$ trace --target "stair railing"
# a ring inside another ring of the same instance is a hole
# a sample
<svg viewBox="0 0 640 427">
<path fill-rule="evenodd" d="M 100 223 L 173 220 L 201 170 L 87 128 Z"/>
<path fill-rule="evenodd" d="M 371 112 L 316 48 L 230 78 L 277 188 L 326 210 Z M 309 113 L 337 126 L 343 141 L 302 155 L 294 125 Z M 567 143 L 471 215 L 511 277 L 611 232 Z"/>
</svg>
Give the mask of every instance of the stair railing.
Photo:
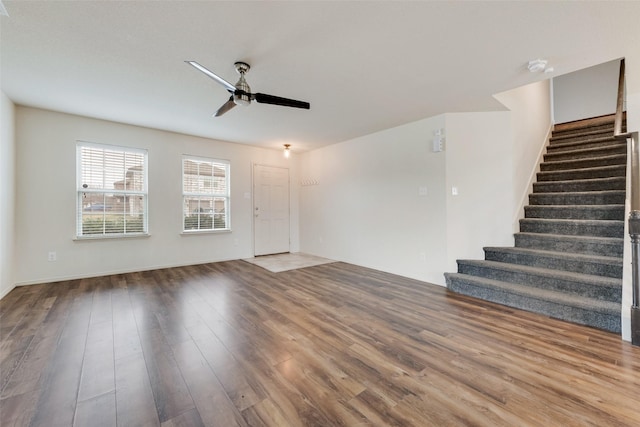
<svg viewBox="0 0 640 427">
<path fill-rule="evenodd" d="M 629 233 L 631 242 L 632 282 L 631 332 L 632 345 L 640 346 L 640 140 L 638 132 L 622 132 L 623 103 L 624 99 L 625 71 L 625 60 L 621 59 L 620 69 L 614 130 L 614 137 L 630 142 L 630 153 L 631 157 L 630 162 L 630 212 L 628 220 Z"/>
</svg>

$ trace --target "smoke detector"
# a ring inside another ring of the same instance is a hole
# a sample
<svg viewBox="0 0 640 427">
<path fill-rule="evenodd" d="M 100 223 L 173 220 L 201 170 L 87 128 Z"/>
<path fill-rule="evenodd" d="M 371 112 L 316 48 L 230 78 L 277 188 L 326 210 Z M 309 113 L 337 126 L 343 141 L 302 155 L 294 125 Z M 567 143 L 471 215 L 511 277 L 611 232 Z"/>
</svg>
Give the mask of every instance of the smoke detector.
<svg viewBox="0 0 640 427">
<path fill-rule="evenodd" d="M 533 73 L 540 72 L 545 70 L 547 64 L 547 60 L 540 59 L 536 59 L 528 62 L 528 66 L 527 67 L 529 71 Z"/>
</svg>

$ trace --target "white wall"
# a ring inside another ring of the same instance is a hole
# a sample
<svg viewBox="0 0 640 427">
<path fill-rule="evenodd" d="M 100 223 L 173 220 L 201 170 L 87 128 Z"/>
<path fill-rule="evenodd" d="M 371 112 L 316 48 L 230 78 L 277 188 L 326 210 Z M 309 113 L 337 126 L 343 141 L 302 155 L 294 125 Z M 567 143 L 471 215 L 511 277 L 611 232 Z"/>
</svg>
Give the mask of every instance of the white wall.
<svg viewBox="0 0 640 427">
<path fill-rule="evenodd" d="M 458 113 L 446 115 L 447 150 L 446 163 L 447 208 L 446 215 L 447 243 L 447 262 L 446 271 L 457 271 L 456 259 L 484 259 L 482 247 L 487 246 L 509 246 L 513 244 L 511 221 L 515 206 L 513 194 L 513 147 L 511 139 L 510 112 L 489 112 L 487 113 Z M 451 188 L 455 186 L 458 190 L 458 196 L 452 194 Z"/>
<path fill-rule="evenodd" d="M 25 107 L 16 107 L 16 243 L 14 276 L 16 284 L 26 284 L 113 273 L 251 257 L 253 253 L 252 204 L 251 194 L 252 190 L 252 163 L 290 167 L 292 183 L 299 182 L 295 155 L 287 161 L 279 150 L 270 150 L 194 137 Z M 76 140 L 148 149 L 149 159 L 149 237 L 75 241 L 76 171 Z M 231 194 L 232 232 L 191 235 L 181 235 L 181 158 L 183 154 L 225 159 L 231 161 Z M 297 186 L 292 184 L 291 236 L 293 252 L 298 250 L 298 233 Z M 48 251 L 57 252 L 57 262 L 47 262 Z"/>
<path fill-rule="evenodd" d="M 553 82 L 555 123 L 562 123 L 615 113 L 616 107 L 620 60 L 615 60 L 554 78 Z"/>
<path fill-rule="evenodd" d="M 318 184 L 301 187 L 301 251 L 443 285 L 445 271 L 456 271 L 455 259 L 463 257 L 482 257 L 482 246 L 488 244 L 508 244 L 511 239 L 510 218 L 513 208 L 511 185 L 511 153 L 508 139 L 509 112 L 490 113 L 448 114 L 412 123 L 313 151 L 301 157 L 302 178 Z M 432 152 L 432 140 L 436 129 L 445 129 L 446 139 L 445 152 Z M 452 196 L 449 191 L 453 185 L 458 186 L 459 196 Z M 427 195 L 420 195 L 421 188 L 427 190 Z"/>
<path fill-rule="evenodd" d="M 445 152 L 435 153 L 431 151 L 433 131 L 445 127 L 445 116 L 438 116 L 302 154 L 301 159 L 301 180 L 318 184 L 300 187 L 301 251 L 435 283 L 443 283 L 443 266 L 446 262 L 446 230 L 444 226 L 446 218 L 445 169 Z M 426 190 L 427 195 L 420 195 L 421 188 Z"/>
<path fill-rule="evenodd" d="M 14 231 L 15 181 L 15 108 L 13 104 L 4 93 L 0 91 L 0 210 L 0 299 L 14 288 L 13 273 Z"/>
</svg>

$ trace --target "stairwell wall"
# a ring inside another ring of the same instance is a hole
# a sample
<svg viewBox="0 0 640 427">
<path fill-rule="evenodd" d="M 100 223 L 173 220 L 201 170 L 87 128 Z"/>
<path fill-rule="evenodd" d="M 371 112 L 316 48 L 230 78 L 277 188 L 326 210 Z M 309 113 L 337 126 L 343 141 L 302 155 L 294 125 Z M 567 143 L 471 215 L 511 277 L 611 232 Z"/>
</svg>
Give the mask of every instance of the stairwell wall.
<svg viewBox="0 0 640 427">
<path fill-rule="evenodd" d="M 549 79 L 538 82 L 494 95 L 495 98 L 508 108 L 511 113 L 510 118 L 510 128 L 513 153 L 513 195 L 516 205 L 511 219 L 512 229 L 514 233 L 519 231 L 519 220 L 524 217 L 524 208 L 528 203 L 528 196 L 533 190 L 533 184 L 537 178 L 536 173 L 540 171 L 540 165 L 551 135 L 552 127 L 552 101 Z"/>
<path fill-rule="evenodd" d="M 556 123 L 562 123 L 605 115 L 613 114 L 616 109 L 617 92 L 620 60 L 611 61 L 563 75 L 554 78 L 554 114 Z"/>
</svg>

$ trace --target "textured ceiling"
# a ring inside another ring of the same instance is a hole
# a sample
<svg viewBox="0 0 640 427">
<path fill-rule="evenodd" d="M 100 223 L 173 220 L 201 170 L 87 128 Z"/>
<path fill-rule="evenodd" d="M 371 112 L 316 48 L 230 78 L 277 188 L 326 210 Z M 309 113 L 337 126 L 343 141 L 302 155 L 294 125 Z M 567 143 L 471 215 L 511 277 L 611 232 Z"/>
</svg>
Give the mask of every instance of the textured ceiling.
<svg viewBox="0 0 640 427">
<path fill-rule="evenodd" d="M 492 94 L 625 56 L 640 45 L 640 2 L 349 2 L 77 1 L 3 1 L 9 16 L 0 16 L 2 90 L 14 103 L 211 138 L 274 148 L 291 142 L 294 151 L 305 151 L 446 112 L 501 110 Z M 238 77 L 232 64 L 240 59 L 252 65 L 246 79 L 254 91 L 309 101 L 310 111 L 254 103 L 246 108 L 237 107 L 218 119 L 210 117 L 229 97 L 224 88 L 183 62 L 194 59 L 234 84 Z M 527 60 L 543 57 L 556 69 L 553 74 L 530 74 L 526 69 Z"/>
</svg>

